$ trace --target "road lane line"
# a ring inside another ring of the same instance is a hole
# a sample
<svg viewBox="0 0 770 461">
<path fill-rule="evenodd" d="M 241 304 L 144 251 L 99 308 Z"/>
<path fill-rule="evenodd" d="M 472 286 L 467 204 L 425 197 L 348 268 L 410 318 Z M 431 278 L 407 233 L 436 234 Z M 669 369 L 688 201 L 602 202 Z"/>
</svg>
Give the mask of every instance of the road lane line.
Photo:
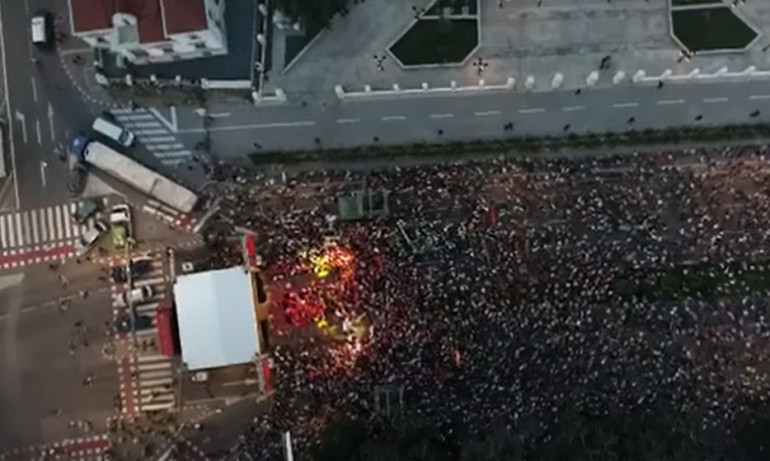
<svg viewBox="0 0 770 461">
<path fill-rule="evenodd" d="M 519 110 L 519 113 L 524 114 L 528 114 L 541 113 L 545 112 L 545 108 L 530 108 L 528 109 L 523 109 Z"/>
<path fill-rule="evenodd" d="M 5 221 L 5 215 L 0 215 L 0 248 L 4 249 L 8 248 L 6 236 Z"/>
<path fill-rule="evenodd" d="M 17 240 L 18 244 L 18 246 L 23 246 L 24 244 L 22 224 L 22 220 L 21 213 L 15 213 L 16 233 Z"/>
<path fill-rule="evenodd" d="M 579 105 L 581 106 L 573 106 L 563 107 L 562 110 L 564 112 L 580 111 L 585 109 L 585 106 Z"/>
<path fill-rule="evenodd" d="M 55 241 L 56 239 L 55 225 L 54 214 L 54 208 L 50 206 L 47 210 L 48 234 L 48 241 Z"/>
<path fill-rule="evenodd" d="M 30 219 L 29 211 L 25 211 L 22 216 L 23 220 L 24 239 L 28 244 L 32 244 Z"/>
<path fill-rule="evenodd" d="M 40 123 L 39 119 L 36 119 L 36 133 L 37 141 L 39 145 L 42 145 L 42 139 L 41 132 Z"/>
<path fill-rule="evenodd" d="M 13 248 L 16 246 L 16 242 L 14 226 L 14 216 L 16 215 L 7 215 L 8 221 L 8 225 L 9 247 L 7 248 Z"/>
<path fill-rule="evenodd" d="M 383 121 L 389 121 L 404 120 L 407 118 L 404 116 L 384 116 L 380 119 Z"/>
<path fill-rule="evenodd" d="M 34 75 L 33 75 L 31 80 L 32 88 L 33 100 L 36 104 L 38 101 L 38 95 L 37 90 L 36 79 Z"/>
<path fill-rule="evenodd" d="M 673 105 L 682 104 L 685 102 L 684 99 L 679 99 L 675 100 L 661 100 L 657 101 L 656 105 Z"/>
<path fill-rule="evenodd" d="M 710 98 L 704 98 L 703 101 L 705 103 L 723 103 L 728 101 L 728 97 L 712 97 Z"/>
<path fill-rule="evenodd" d="M 451 118 L 455 115 L 451 114 L 443 113 L 441 114 L 431 114 L 430 113 L 429 118 L 434 119 L 442 119 Z"/>
<path fill-rule="evenodd" d="M 38 226 L 37 215 L 38 210 L 30 210 L 31 216 L 32 232 L 32 236 L 33 244 L 37 244 L 40 243 L 40 238 Z"/>
<path fill-rule="evenodd" d="M 4 98 L 6 114 L 6 121 L 10 124 L 12 120 L 8 74 L 7 61 L 7 50 L 5 44 L 4 33 L 7 29 L 4 27 L 0 27 L 0 48 L 2 51 L 2 68 L 4 91 Z M 20 208 L 20 201 L 19 184 L 16 165 L 16 160 L 14 138 L 14 131 L 12 126 L 8 126 L 8 130 L 11 165 L 13 176 L 14 188 L 15 208 Z M 0 3 L 0 24 L 4 24 L 4 19 L 2 10 L 2 6 Z"/>
<path fill-rule="evenodd" d="M 477 116 L 483 117 L 484 116 L 494 116 L 501 115 L 501 111 L 493 110 L 491 111 L 479 112 L 475 112 L 474 115 Z"/>
<path fill-rule="evenodd" d="M 750 95 L 749 98 L 751 100 L 761 100 L 770 99 L 770 94 L 763 94 L 761 95 Z"/>
<path fill-rule="evenodd" d="M 277 128 L 294 127 L 299 127 L 316 126 L 316 121 L 297 121 L 295 122 L 279 122 L 263 124 L 241 125 L 210 127 L 208 131 L 212 132 L 219 131 L 233 131 L 257 129 Z M 179 129 L 174 132 L 176 133 L 205 133 L 207 130 L 202 128 L 192 128 L 190 129 Z"/>
<path fill-rule="evenodd" d="M 66 238 L 69 238 L 69 229 L 65 226 L 63 226 L 62 219 L 62 210 L 60 206 L 56 206 L 55 209 L 56 224 L 57 236 L 57 240 L 61 240 L 65 238 L 65 232 L 67 232 Z"/>
<path fill-rule="evenodd" d="M 358 118 L 344 118 L 342 119 L 338 119 L 337 118 L 336 123 L 341 124 L 351 124 L 360 122 L 360 119 Z"/>
<path fill-rule="evenodd" d="M 612 108 L 629 108 L 638 107 L 640 103 L 634 102 L 626 102 L 622 103 L 617 103 L 613 104 Z"/>
</svg>

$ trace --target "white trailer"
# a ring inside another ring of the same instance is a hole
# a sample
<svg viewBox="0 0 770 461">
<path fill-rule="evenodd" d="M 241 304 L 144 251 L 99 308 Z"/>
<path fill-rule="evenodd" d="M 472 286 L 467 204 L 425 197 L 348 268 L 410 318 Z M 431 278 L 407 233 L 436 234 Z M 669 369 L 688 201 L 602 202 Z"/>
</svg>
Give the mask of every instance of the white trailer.
<svg viewBox="0 0 770 461">
<path fill-rule="evenodd" d="M 199 197 L 191 191 L 100 142 L 87 139 L 83 137 L 73 142 L 74 150 L 83 161 L 103 171 L 137 189 L 147 195 L 181 212 L 186 213 L 192 211 Z"/>
</svg>

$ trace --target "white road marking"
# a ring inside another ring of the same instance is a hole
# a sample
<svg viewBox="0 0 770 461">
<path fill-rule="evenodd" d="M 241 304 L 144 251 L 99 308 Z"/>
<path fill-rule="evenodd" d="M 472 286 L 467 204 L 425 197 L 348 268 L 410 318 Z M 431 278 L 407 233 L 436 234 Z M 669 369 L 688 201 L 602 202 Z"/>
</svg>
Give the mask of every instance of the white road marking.
<svg viewBox="0 0 770 461">
<path fill-rule="evenodd" d="M 151 136 L 143 139 L 146 139 L 148 143 L 156 143 L 169 142 L 176 141 L 176 138 L 173 136 Z"/>
<path fill-rule="evenodd" d="M 161 128 L 162 126 L 159 122 L 155 121 L 150 121 L 148 122 L 128 122 L 124 124 L 128 127 L 139 128 Z"/>
<path fill-rule="evenodd" d="M 678 99 L 676 100 L 661 100 L 657 101 L 656 105 L 671 105 L 684 104 L 684 99 Z"/>
<path fill-rule="evenodd" d="M 580 111 L 585 109 L 585 106 L 579 105 L 581 106 L 573 106 L 563 107 L 562 110 L 564 112 Z"/>
<path fill-rule="evenodd" d="M 617 103 L 613 104 L 613 108 L 627 108 L 638 107 L 640 103 L 634 102 L 626 102 L 622 103 Z"/>
<path fill-rule="evenodd" d="M 33 74 L 31 81 L 32 89 L 33 100 L 36 104 L 38 101 L 38 94 L 37 89 L 36 78 Z"/>
<path fill-rule="evenodd" d="M 723 103 L 728 101 L 728 97 L 712 97 L 710 98 L 704 98 L 703 101 L 705 103 Z"/>
<path fill-rule="evenodd" d="M 142 130 L 135 130 L 134 133 L 138 135 L 150 135 L 167 134 L 169 130 L 163 129 L 146 129 Z"/>
<path fill-rule="evenodd" d="M 7 244 L 6 234 L 5 223 L 5 215 L 0 215 L 0 248 L 4 249 L 8 247 Z"/>
<path fill-rule="evenodd" d="M 37 214 L 39 210 L 31 210 L 31 217 L 32 231 L 33 243 L 36 244 L 40 242 L 40 236 L 38 226 Z"/>
<path fill-rule="evenodd" d="M 446 113 L 442 114 L 431 114 L 430 113 L 429 118 L 434 119 L 440 119 L 451 118 L 455 115 L 451 114 L 447 114 Z"/>
<path fill-rule="evenodd" d="M 126 121 L 155 119 L 151 114 L 130 114 L 123 115 L 121 114 L 115 116 L 120 121 L 125 123 Z"/>
<path fill-rule="evenodd" d="M 341 124 L 351 124 L 360 122 L 360 119 L 358 118 L 346 118 L 344 119 L 338 119 L 337 118 L 336 123 Z"/>
<path fill-rule="evenodd" d="M 243 125 L 238 125 L 215 127 L 208 128 L 208 131 L 235 131 L 257 129 L 279 128 L 290 127 L 302 127 L 313 126 L 317 123 L 314 121 L 298 121 L 294 122 L 279 122 L 263 124 Z M 174 132 L 178 133 L 205 133 L 207 130 L 203 128 L 193 128 L 191 129 L 181 129 Z"/>
<path fill-rule="evenodd" d="M 48 240 L 52 241 L 56 239 L 55 227 L 54 216 L 54 207 L 49 207 L 46 211 L 48 227 Z"/>
<path fill-rule="evenodd" d="M 530 108 L 528 109 L 523 109 L 519 110 L 519 113 L 524 114 L 528 114 L 541 113 L 545 112 L 545 108 Z"/>
<path fill-rule="evenodd" d="M 475 112 L 474 115 L 477 116 L 483 117 L 484 116 L 494 116 L 501 115 L 501 112 L 496 110 L 492 110 L 494 111 Z"/>
<path fill-rule="evenodd" d="M 26 125 L 26 120 L 25 115 L 17 110 L 16 112 L 15 110 L 15 119 L 21 124 L 22 128 L 23 142 L 26 144 L 28 141 Z"/>
<path fill-rule="evenodd" d="M 8 230 L 9 244 L 9 248 L 12 248 L 16 246 L 16 240 L 15 236 L 16 234 L 14 230 L 14 216 L 16 215 L 7 215 L 8 221 L 7 220 L 8 226 L 7 225 Z"/>
<path fill-rule="evenodd" d="M 32 243 L 31 230 L 29 211 L 25 211 L 22 216 L 22 220 L 24 233 L 24 240 L 30 244 Z"/>
<path fill-rule="evenodd" d="M 55 210 L 56 222 L 57 236 L 57 240 L 60 240 L 64 238 L 64 231 L 69 232 L 69 229 L 62 226 L 62 211 L 60 207 L 56 207 Z M 67 237 L 68 239 L 70 236 L 68 232 Z"/>
<path fill-rule="evenodd" d="M 161 158 L 184 157 L 192 155 L 190 151 L 188 150 L 181 150 L 183 151 L 161 152 L 154 152 L 155 157 L 160 158 Z"/>
<path fill-rule="evenodd" d="M 761 100 L 770 99 L 770 94 L 763 94 L 761 95 L 750 95 L 749 98 L 751 100 Z"/>
<path fill-rule="evenodd" d="M 180 143 L 177 143 L 173 144 L 149 144 L 145 146 L 150 150 L 157 151 L 173 149 L 181 149 L 185 146 L 184 145 Z"/>
<path fill-rule="evenodd" d="M 42 137 L 41 132 L 40 123 L 39 119 L 36 119 L 36 135 L 38 144 L 41 145 L 42 143 Z"/>
<path fill-rule="evenodd" d="M 22 224 L 21 213 L 16 213 L 15 215 L 16 231 L 16 235 L 18 242 L 19 247 L 24 245 L 23 235 Z"/>
<path fill-rule="evenodd" d="M 4 91 L 4 99 L 6 114 L 6 120 L 10 120 L 11 114 L 10 96 L 8 75 L 7 61 L 6 57 L 7 55 L 4 37 L 4 33 L 0 33 L 0 47 L 4 59 L 2 59 L 2 68 Z M 10 129 L 8 134 L 9 138 L 10 155 L 12 172 L 14 176 L 14 191 L 15 205 L 18 210 L 20 205 L 19 182 L 17 179 L 16 170 L 16 162 L 14 138 L 14 130 Z M 3 18 L 2 7 L 0 4 L 0 24 L 4 23 Z"/>
<path fill-rule="evenodd" d="M 389 121 L 404 120 L 407 118 L 404 116 L 384 116 L 380 119 L 383 121 Z"/>
</svg>

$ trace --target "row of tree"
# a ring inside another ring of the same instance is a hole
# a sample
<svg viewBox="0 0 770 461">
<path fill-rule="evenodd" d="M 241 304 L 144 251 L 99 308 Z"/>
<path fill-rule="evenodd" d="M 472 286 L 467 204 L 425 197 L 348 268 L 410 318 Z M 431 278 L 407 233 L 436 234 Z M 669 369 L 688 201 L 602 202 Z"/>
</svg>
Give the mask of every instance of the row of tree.
<svg viewBox="0 0 770 461">
<path fill-rule="evenodd" d="M 541 435 L 527 437 L 512 429 L 494 426 L 478 435 L 452 436 L 418 422 L 407 423 L 381 430 L 375 435 L 367 434 L 365 423 L 342 419 L 328 427 L 323 434 L 318 448 L 302 458 L 311 461 L 522 461 L 527 460 L 550 461 L 692 461 L 710 459 L 730 459 L 734 461 L 765 461 L 769 459 L 770 410 L 764 409 L 737 424 L 736 437 L 719 433 L 719 440 L 709 437 L 702 429 L 701 421 L 695 416 L 663 411 L 656 414 L 642 413 L 601 417 L 590 417 L 575 411 L 568 411 L 561 415 L 551 437 L 545 438 Z"/>
</svg>

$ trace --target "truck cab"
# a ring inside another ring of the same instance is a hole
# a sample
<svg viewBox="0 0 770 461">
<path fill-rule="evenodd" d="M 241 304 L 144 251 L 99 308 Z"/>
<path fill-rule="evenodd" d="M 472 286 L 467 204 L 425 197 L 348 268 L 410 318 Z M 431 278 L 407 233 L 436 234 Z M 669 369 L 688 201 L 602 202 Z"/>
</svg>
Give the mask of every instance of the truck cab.
<svg viewBox="0 0 770 461">
<path fill-rule="evenodd" d="M 112 207 L 109 217 L 113 246 L 117 249 L 124 248 L 132 239 L 132 225 L 130 207 L 126 204 L 120 204 Z"/>
</svg>

